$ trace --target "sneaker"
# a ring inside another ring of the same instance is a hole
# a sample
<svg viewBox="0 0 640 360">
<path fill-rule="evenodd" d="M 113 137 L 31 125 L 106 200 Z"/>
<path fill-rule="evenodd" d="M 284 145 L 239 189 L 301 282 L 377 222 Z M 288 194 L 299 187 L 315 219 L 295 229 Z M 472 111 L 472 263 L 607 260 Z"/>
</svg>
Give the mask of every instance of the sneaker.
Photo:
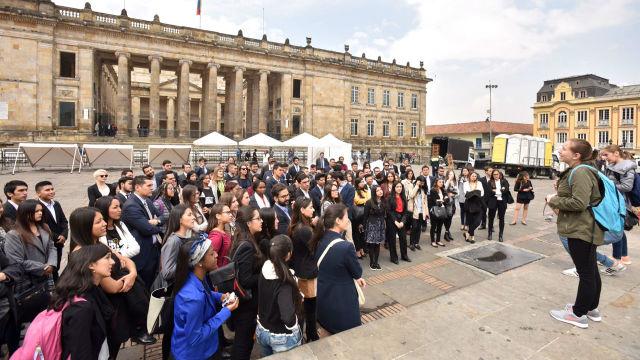
<svg viewBox="0 0 640 360">
<path fill-rule="evenodd" d="M 603 270 L 601 270 L 601 273 L 608 276 L 612 276 L 627 269 L 627 267 L 620 262 L 616 263 L 618 264 L 615 264 L 611 267 L 609 267 Z"/>
<path fill-rule="evenodd" d="M 594 310 L 589 311 L 586 315 L 589 320 L 596 322 L 601 322 L 602 320 L 601 314 L 599 310 L 598 309 L 594 309 Z M 568 304 L 565 306 L 565 310 L 572 312 L 572 308 L 573 304 Z"/>
<path fill-rule="evenodd" d="M 575 277 L 579 277 L 579 275 L 577 272 L 576 268 L 571 268 L 569 269 L 563 270 L 562 273 L 564 275 Z"/>
<path fill-rule="evenodd" d="M 550 315 L 555 319 L 559 321 L 567 323 L 578 327 L 583 329 L 588 328 L 588 319 L 586 315 L 580 316 L 582 317 L 577 317 L 572 311 L 565 309 L 560 310 L 551 310 Z"/>
<path fill-rule="evenodd" d="M 632 262 L 629 256 L 623 256 L 621 259 L 621 263 L 625 265 L 631 265 L 632 263 Z"/>
</svg>

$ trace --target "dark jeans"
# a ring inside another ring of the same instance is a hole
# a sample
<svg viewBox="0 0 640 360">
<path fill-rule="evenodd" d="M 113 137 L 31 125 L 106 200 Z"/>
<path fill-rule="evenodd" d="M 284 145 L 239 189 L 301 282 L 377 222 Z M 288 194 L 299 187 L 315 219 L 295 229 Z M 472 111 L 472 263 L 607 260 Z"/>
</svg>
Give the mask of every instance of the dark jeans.
<svg viewBox="0 0 640 360">
<path fill-rule="evenodd" d="M 387 224 L 388 234 L 387 240 L 389 245 L 390 257 L 391 261 L 398 261 L 398 256 L 396 246 L 396 234 L 398 234 L 401 257 L 403 258 L 407 258 L 407 244 L 405 224 L 402 228 L 398 229 L 393 221 L 400 221 L 403 217 L 399 214 L 392 212 L 388 218 Z"/>
<path fill-rule="evenodd" d="M 412 227 L 410 237 L 410 244 L 414 245 L 419 244 L 420 236 L 422 229 L 422 228 L 426 222 L 423 214 L 419 214 L 418 219 L 413 218 L 412 221 Z"/>
<path fill-rule="evenodd" d="M 459 203 L 460 207 L 460 214 L 461 224 L 462 226 L 466 225 L 466 216 L 465 203 Z"/>
<path fill-rule="evenodd" d="M 484 227 L 486 226 L 487 214 L 487 209 L 486 205 L 483 204 L 482 206 L 481 215 L 481 223 L 482 227 Z"/>
<path fill-rule="evenodd" d="M 501 201 L 497 201 L 497 207 L 489 210 L 488 218 L 488 222 L 489 226 L 488 227 L 490 232 L 494 231 L 493 227 L 496 213 L 497 213 L 499 221 L 499 235 L 502 236 L 504 232 L 505 222 L 505 215 L 507 207 L 507 202 L 503 200 Z"/>
<path fill-rule="evenodd" d="M 583 240 L 572 238 L 568 239 L 569 252 L 579 275 L 579 284 L 575 302 L 573 306 L 573 311 L 576 316 L 580 316 L 584 315 L 589 311 L 596 309 L 599 304 L 601 289 L 601 278 L 597 267 L 596 254 L 596 246 Z"/>
<path fill-rule="evenodd" d="M 431 220 L 430 234 L 430 238 L 432 243 L 435 242 L 440 241 L 441 235 L 442 226 L 443 226 L 445 220 L 435 219 L 437 218 L 432 217 Z"/>
<path fill-rule="evenodd" d="M 617 242 L 612 244 L 613 250 L 613 254 L 612 254 L 615 259 L 619 260 L 624 256 L 628 256 L 627 241 L 626 232 L 625 232 L 621 240 Z"/>
<path fill-rule="evenodd" d="M 232 360 L 249 360 L 251 355 L 254 344 L 254 338 L 257 322 L 257 309 L 252 308 L 246 309 L 240 309 L 240 306 L 232 315 L 234 326 L 235 334 L 232 352 Z"/>
<path fill-rule="evenodd" d="M 452 204 L 448 206 L 451 206 L 452 210 L 452 215 L 444 220 L 444 227 L 446 232 L 450 232 L 450 228 L 452 223 L 453 217 L 455 215 L 456 207 L 455 209 L 455 204 L 452 203 Z"/>
</svg>

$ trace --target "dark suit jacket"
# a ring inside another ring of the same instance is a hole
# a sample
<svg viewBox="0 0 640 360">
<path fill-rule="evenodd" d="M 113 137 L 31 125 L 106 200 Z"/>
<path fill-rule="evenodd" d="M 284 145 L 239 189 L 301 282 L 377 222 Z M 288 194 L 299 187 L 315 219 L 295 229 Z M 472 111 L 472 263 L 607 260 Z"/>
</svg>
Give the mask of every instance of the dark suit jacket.
<svg viewBox="0 0 640 360">
<path fill-rule="evenodd" d="M 54 207 L 56 215 L 56 220 L 53 216 L 47 207 L 43 205 L 43 220 L 48 226 L 51 231 L 51 237 L 55 243 L 60 235 L 65 236 L 65 239 L 68 238 L 68 232 L 69 230 L 68 221 L 59 202 L 54 201 Z M 63 244 L 58 245 L 57 242 L 55 247 L 62 248 Z"/>
<path fill-rule="evenodd" d="M 502 179 L 500 183 L 500 187 L 502 188 L 501 193 L 502 191 L 501 197 L 506 203 L 513 202 L 513 198 L 509 188 L 509 184 L 506 179 Z M 485 196 L 487 200 L 486 199 L 487 209 L 493 209 L 497 208 L 497 198 L 492 188 L 490 183 L 488 183 L 489 192 L 488 196 Z"/>
<path fill-rule="evenodd" d="M 161 233 L 162 229 L 160 225 L 156 226 L 152 225 L 147 221 L 150 219 L 145 208 L 139 198 L 133 193 L 124 205 L 121 217 L 127 227 L 140 246 L 140 253 L 132 258 L 139 272 L 146 271 L 154 271 L 157 266 L 159 258 L 159 252 L 153 242 L 154 235 Z M 150 199 L 145 199 L 151 213 L 159 218 L 161 215 L 153 204 Z"/>
<path fill-rule="evenodd" d="M 316 215 L 320 215 L 321 211 L 321 207 L 322 193 L 318 187 L 319 186 L 314 186 L 310 191 L 309 193 L 315 210 Z"/>
<path fill-rule="evenodd" d="M 205 167 L 201 167 L 197 165 L 196 165 L 194 170 L 196 173 L 198 177 L 205 173 L 206 170 L 206 173 L 210 173 L 209 169 L 206 168 L 206 164 Z"/>
<path fill-rule="evenodd" d="M 487 177 L 482 177 L 478 179 L 481 183 L 483 187 L 484 194 L 483 198 L 485 205 L 486 205 L 489 199 L 492 195 L 493 193 L 489 184 Z"/>
<path fill-rule="evenodd" d="M 8 202 L 9 201 L 5 202 L 3 206 L 4 212 L 4 217 L 11 220 L 13 222 L 15 222 L 16 218 L 17 211 L 15 207 L 10 203 Z"/>
<path fill-rule="evenodd" d="M 319 169 L 324 169 L 325 174 L 326 173 L 330 171 L 329 161 L 325 158 L 322 159 L 318 158 L 315 163 L 316 163 L 316 168 Z"/>
<path fill-rule="evenodd" d="M 97 199 L 103 196 L 101 192 L 99 190 L 96 184 L 93 184 L 87 188 L 87 191 L 89 202 L 88 206 L 93 207 Z M 109 196 L 115 196 L 117 184 L 105 184 L 108 185 L 110 189 Z"/>
<path fill-rule="evenodd" d="M 279 207 L 275 205 L 273 205 L 276 215 L 278 219 L 278 226 L 277 230 L 278 234 L 280 234 L 287 235 L 289 226 L 290 224 L 290 217 Z M 291 210 L 289 210 L 289 214 L 291 214 Z"/>
<path fill-rule="evenodd" d="M 120 206 L 123 207 L 127 200 L 127 198 L 119 192 L 116 194 L 116 198 L 120 201 Z"/>
<path fill-rule="evenodd" d="M 289 168 L 288 173 L 288 177 L 293 181 L 295 181 L 295 177 L 296 177 L 301 168 L 301 167 L 302 166 L 298 165 L 299 170 L 297 171 L 296 172 L 295 165 L 291 165 Z"/>
<path fill-rule="evenodd" d="M 354 207 L 355 189 L 350 183 L 347 183 L 342 189 L 340 193 L 341 198 L 343 202 L 350 210 Z"/>
</svg>

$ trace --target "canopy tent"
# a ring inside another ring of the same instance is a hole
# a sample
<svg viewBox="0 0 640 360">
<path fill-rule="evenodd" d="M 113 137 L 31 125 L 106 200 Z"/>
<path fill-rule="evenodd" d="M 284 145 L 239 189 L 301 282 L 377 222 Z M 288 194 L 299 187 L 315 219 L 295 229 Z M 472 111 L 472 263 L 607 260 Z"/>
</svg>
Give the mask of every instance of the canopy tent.
<svg viewBox="0 0 640 360">
<path fill-rule="evenodd" d="M 111 144 L 84 144 L 81 152 L 86 155 L 87 162 L 86 166 L 106 168 L 111 167 L 123 167 L 128 166 L 131 170 L 133 161 L 133 145 Z M 81 160 L 79 168 L 79 172 L 81 171 L 83 162 Z"/>
<path fill-rule="evenodd" d="M 202 137 L 194 141 L 192 145 L 203 146 L 237 146 L 237 142 L 215 131 Z"/>
<path fill-rule="evenodd" d="M 156 166 L 160 166 L 164 160 L 169 160 L 175 164 L 179 164 L 188 163 L 190 158 L 190 154 L 192 147 L 189 145 L 149 145 L 147 155 L 149 165 Z"/>
<path fill-rule="evenodd" d="M 76 158 L 78 154 L 78 144 L 57 144 L 35 143 L 19 143 L 18 149 L 16 155 L 12 174 L 15 174 L 18 159 L 18 155 L 21 149 L 32 168 L 42 164 L 46 164 L 49 166 L 68 166 L 71 162 L 71 172 L 73 172 L 75 166 Z"/>
<path fill-rule="evenodd" d="M 318 138 L 305 132 L 283 142 L 283 145 L 286 146 L 291 147 L 306 148 L 319 140 Z"/>
<path fill-rule="evenodd" d="M 332 158 L 337 161 L 340 156 L 344 157 L 345 163 L 349 164 L 352 160 L 352 145 L 337 138 L 331 134 L 327 134 L 322 138 L 313 143 L 308 146 L 307 165 L 315 164 L 315 161 L 321 152 L 324 152 L 324 156 L 327 160 Z"/>
<path fill-rule="evenodd" d="M 239 146 L 263 147 L 276 147 L 283 146 L 283 143 L 267 135 L 262 133 L 257 134 L 252 136 L 246 139 L 239 142 Z"/>
</svg>

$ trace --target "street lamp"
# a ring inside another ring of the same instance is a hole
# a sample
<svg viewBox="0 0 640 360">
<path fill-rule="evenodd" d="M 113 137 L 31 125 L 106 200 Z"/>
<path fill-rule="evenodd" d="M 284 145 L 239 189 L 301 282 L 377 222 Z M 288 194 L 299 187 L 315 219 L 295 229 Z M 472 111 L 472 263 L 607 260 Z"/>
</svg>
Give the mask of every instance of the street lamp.
<svg viewBox="0 0 640 360">
<path fill-rule="evenodd" d="M 492 117 L 492 89 L 494 89 L 498 87 L 498 85 L 493 84 L 492 85 L 490 81 L 489 84 L 485 85 L 485 88 L 489 89 L 489 93 L 490 97 L 489 117 L 487 119 L 489 123 L 489 137 L 490 135 L 489 141 L 490 145 L 489 154 L 490 162 L 492 158 L 492 123 L 491 125 Z"/>
</svg>

